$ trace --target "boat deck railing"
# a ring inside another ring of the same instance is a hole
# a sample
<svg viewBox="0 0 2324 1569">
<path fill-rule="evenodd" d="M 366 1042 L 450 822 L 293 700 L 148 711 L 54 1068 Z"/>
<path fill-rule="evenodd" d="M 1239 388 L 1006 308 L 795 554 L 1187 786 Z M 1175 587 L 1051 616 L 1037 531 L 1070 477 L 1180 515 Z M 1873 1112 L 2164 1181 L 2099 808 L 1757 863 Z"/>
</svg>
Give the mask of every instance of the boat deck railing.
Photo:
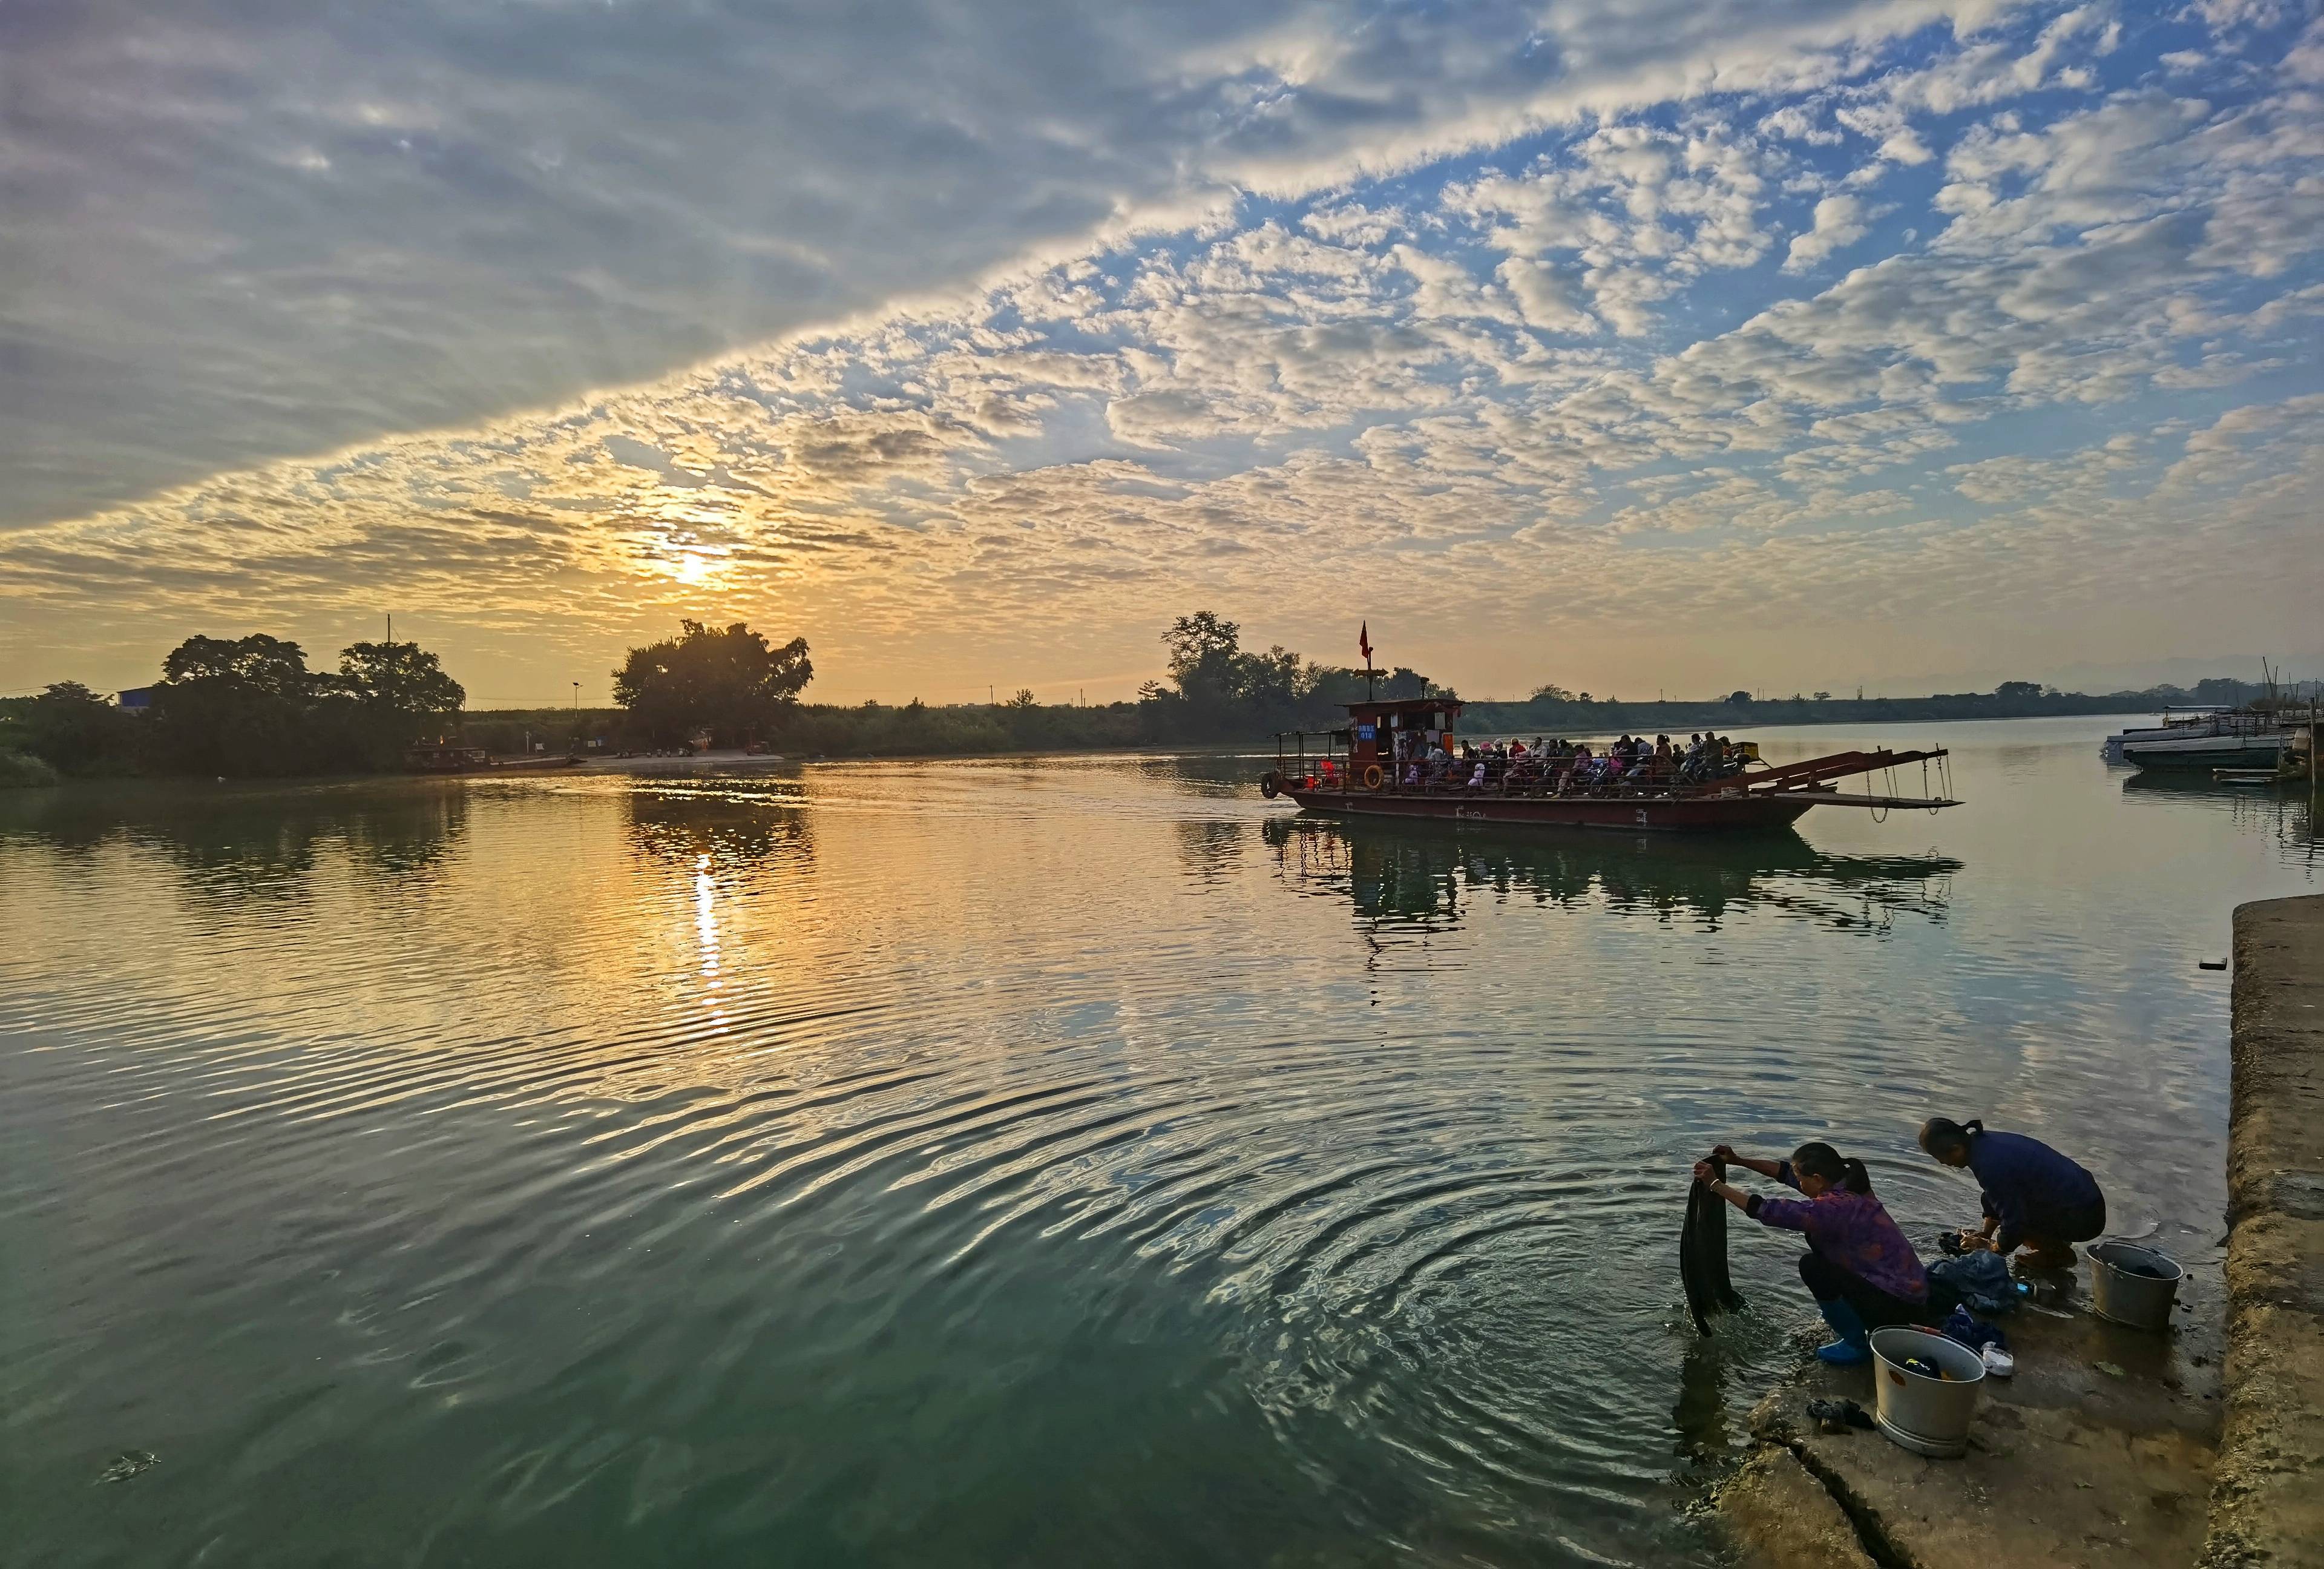
<svg viewBox="0 0 2324 1569">
<path fill-rule="evenodd" d="M 1854 751 L 1784 765 L 1767 766 L 1753 755 L 1744 766 L 1708 778 L 1665 761 L 1609 776 L 1593 767 L 1601 760 L 1559 758 L 1548 767 L 1489 763 L 1485 778 L 1473 783 L 1474 764 L 1445 769 L 1432 778 L 1410 779 L 1411 764 L 1379 763 L 1383 775 L 1377 788 L 1354 775 L 1339 750 L 1312 755 L 1284 751 L 1279 741 L 1292 739 L 1289 732 L 1279 740 L 1277 779 L 1287 789 L 1314 792 L 1377 795 L 1419 799 L 1525 799 L 1686 800 L 1732 796 L 1810 798 L 1822 804 L 1934 808 L 1957 804 L 1945 792 L 1912 798 L 1894 791 L 1840 792 L 1834 781 L 1840 778 L 1885 772 L 1913 762 L 1927 763 L 1946 758 L 1947 751 Z"/>
<path fill-rule="evenodd" d="M 1437 778 L 1407 782 L 1389 773 L 1388 764 L 1381 764 L 1383 779 L 1379 789 L 1370 789 L 1348 771 L 1343 761 L 1334 759 L 1335 768 L 1328 772 L 1315 767 L 1282 776 L 1292 788 L 1424 798 L 1551 798 L 1674 799 L 1712 795 L 1749 793 L 1750 776 L 1739 773 L 1705 781 L 1662 772 L 1637 779 L 1625 776 L 1576 780 L 1572 767 L 1534 773 L 1529 771 L 1489 771 L 1483 783 L 1471 784 L 1473 769 L 1448 771 Z"/>
</svg>

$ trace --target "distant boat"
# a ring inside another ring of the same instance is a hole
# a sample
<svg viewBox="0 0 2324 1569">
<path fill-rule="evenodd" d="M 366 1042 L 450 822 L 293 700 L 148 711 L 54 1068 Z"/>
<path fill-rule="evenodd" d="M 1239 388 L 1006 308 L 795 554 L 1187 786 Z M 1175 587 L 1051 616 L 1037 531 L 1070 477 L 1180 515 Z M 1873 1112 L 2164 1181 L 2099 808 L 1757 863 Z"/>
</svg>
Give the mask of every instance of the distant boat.
<svg viewBox="0 0 2324 1569">
<path fill-rule="evenodd" d="M 2218 734 L 2217 719 L 2226 709 L 2208 706 L 2199 708 L 2163 708 L 2163 724 L 2155 726 L 2128 727 L 2107 737 L 2101 746 L 2101 755 L 2109 762 L 2125 762 L 2125 747 L 2130 743 L 2163 740 L 2175 740 Z"/>
<path fill-rule="evenodd" d="M 2109 738 L 2104 750 L 2109 760 L 2126 762 L 2141 769 L 2274 769 L 2280 761 L 2284 743 L 2284 725 L 2274 712 L 2253 708 L 2210 711 L 2154 727 L 2127 730 Z"/>
</svg>

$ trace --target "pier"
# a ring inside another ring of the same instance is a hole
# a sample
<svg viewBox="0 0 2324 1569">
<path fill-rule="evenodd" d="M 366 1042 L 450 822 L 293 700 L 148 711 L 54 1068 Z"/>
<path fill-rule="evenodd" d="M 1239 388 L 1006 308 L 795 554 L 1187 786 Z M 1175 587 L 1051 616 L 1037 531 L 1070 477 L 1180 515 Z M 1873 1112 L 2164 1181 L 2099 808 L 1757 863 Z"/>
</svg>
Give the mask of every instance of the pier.
<svg viewBox="0 0 2324 1569">
<path fill-rule="evenodd" d="M 2250 903 L 2236 909 L 2234 932 L 2233 1094 L 2227 1168 L 2229 1200 L 2225 1415 L 2204 1564 L 2207 1569 L 2247 1565 L 2324 1565 L 2324 895 Z"/>
</svg>

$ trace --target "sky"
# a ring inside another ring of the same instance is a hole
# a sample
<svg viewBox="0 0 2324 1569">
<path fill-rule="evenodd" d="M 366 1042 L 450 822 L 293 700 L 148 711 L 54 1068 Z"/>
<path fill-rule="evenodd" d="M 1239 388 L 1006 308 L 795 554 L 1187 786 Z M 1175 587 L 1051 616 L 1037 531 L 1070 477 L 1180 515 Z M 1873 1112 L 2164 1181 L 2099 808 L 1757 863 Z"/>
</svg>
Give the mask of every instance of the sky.
<svg viewBox="0 0 2324 1569">
<path fill-rule="evenodd" d="M 1363 622 L 1379 652 L 1482 697 L 1554 683 L 1602 695 L 1987 688 L 1999 680 L 2256 672 L 2261 651 L 2323 675 L 2324 24 L 2312 0 L 2070 5 L 1987 0 L 1536 0 L 1531 4 L 876 0 L 783 5 L 658 0 L 413 0 L 367 5 L 24 0 L 0 17 L 0 692 L 143 684 L 186 634 L 295 636 L 317 664 L 386 625 L 438 651 L 477 705 L 605 699 L 622 651 L 696 618 L 809 639 L 824 701 L 1121 698 L 1159 671 L 1169 619 L 1204 607 L 1241 623 L 1246 642 L 1351 664 Z"/>
</svg>

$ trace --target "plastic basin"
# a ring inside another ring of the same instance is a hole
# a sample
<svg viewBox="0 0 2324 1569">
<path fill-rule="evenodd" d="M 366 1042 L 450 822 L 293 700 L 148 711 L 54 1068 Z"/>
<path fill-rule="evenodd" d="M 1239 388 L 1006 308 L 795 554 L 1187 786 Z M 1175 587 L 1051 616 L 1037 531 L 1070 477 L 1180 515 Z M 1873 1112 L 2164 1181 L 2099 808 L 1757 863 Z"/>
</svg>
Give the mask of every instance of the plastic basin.
<svg viewBox="0 0 2324 1569">
<path fill-rule="evenodd" d="M 2093 1308 L 2100 1316 L 2127 1326 L 2152 1331 L 2167 1331 L 2183 1270 L 2175 1260 L 2158 1251 L 2126 1242 L 2105 1241 L 2086 1249 L 2093 1266 Z"/>
<path fill-rule="evenodd" d="M 1980 1354 L 1942 1335 L 1911 1328 L 1891 1327 L 1873 1331 L 1868 1338 L 1874 1359 L 1877 1426 L 1895 1443 L 1917 1454 L 1939 1459 L 1962 1455 L 1986 1371 Z M 1907 1358 L 1916 1358 L 1936 1365 L 1947 1377 L 1932 1378 L 1902 1365 Z"/>
</svg>

